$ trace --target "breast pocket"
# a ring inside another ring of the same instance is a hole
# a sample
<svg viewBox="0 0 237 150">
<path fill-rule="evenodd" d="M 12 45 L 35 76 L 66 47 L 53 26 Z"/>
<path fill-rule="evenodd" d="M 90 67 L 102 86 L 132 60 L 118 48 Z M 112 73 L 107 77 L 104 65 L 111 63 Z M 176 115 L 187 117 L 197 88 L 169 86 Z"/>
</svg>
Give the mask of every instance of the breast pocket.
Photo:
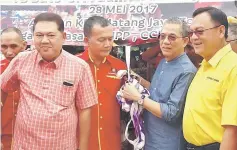
<svg viewBox="0 0 237 150">
<path fill-rule="evenodd" d="M 66 107 L 72 105 L 74 103 L 75 95 L 75 90 L 74 86 L 76 85 L 71 86 L 61 85 L 57 92 L 58 94 L 57 101 L 56 99 L 57 104 L 62 105 L 60 106 L 64 106 Z"/>
<path fill-rule="evenodd" d="M 202 94 L 204 101 L 205 105 L 211 110 L 217 110 L 221 108 L 221 101 L 220 103 L 221 99 L 221 81 L 217 81 L 210 79 L 207 78 L 205 82 L 205 85 L 203 87 L 203 96 Z M 218 106 L 220 107 L 217 107 Z"/>
</svg>

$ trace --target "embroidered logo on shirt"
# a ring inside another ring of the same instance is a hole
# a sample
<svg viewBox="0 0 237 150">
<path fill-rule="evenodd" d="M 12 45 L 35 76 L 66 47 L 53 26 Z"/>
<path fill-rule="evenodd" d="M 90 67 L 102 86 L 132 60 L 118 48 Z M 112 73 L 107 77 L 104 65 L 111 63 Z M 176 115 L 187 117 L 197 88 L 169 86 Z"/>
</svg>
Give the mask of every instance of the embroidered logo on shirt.
<svg viewBox="0 0 237 150">
<path fill-rule="evenodd" d="M 207 79 L 217 82 L 219 82 L 219 80 L 211 77 L 207 77 Z"/>
<path fill-rule="evenodd" d="M 109 71 L 107 76 L 106 74 L 107 77 L 115 79 L 119 79 L 117 76 L 117 70 L 114 68 L 112 68 L 110 72 Z"/>
</svg>

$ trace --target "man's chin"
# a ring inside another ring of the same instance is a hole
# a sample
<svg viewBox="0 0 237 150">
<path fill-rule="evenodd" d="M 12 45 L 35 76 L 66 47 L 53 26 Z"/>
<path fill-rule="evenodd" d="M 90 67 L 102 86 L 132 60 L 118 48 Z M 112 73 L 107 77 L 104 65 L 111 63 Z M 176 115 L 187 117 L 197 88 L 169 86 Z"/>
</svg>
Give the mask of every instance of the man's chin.
<svg viewBox="0 0 237 150">
<path fill-rule="evenodd" d="M 102 57 L 106 57 L 110 55 L 110 52 L 105 52 L 100 55 Z"/>
<path fill-rule="evenodd" d="M 195 48 L 197 49 L 194 49 L 195 53 L 199 55 L 203 55 L 202 54 L 204 50 L 199 48 Z"/>
<path fill-rule="evenodd" d="M 52 59 L 53 58 L 53 54 L 49 52 L 44 52 L 40 54 L 42 55 L 41 56 L 44 60 L 48 61 Z"/>
<path fill-rule="evenodd" d="M 6 57 L 7 60 L 10 61 L 15 57 Z"/>
</svg>

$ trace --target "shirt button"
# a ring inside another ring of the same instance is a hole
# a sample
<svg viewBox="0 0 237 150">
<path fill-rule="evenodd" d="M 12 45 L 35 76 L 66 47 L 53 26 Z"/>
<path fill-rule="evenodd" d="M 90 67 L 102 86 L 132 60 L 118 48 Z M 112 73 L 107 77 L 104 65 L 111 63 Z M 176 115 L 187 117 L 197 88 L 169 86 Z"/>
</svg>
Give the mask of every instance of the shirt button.
<svg viewBox="0 0 237 150">
<path fill-rule="evenodd" d="M 102 106 L 102 103 L 101 103 L 98 105 Z"/>
<path fill-rule="evenodd" d="M 15 103 L 16 106 L 18 103 Z"/>
<path fill-rule="evenodd" d="M 102 128 L 99 129 L 102 130 Z"/>
<path fill-rule="evenodd" d="M 15 118 L 17 115 L 18 114 L 15 114 Z"/>
<path fill-rule="evenodd" d="M 99 94 L 101 94 L 100 90 L 98 93 Z"/>
<path fill-rule="evenodd" d="M 97 71 L 99 71 L 99 68 L 97 68 Z"/>
<path fill-rule="evenodd" d="M 100 82 L 100 80 L 97 81 Z"/>
<path fill-rule="evenodd" d="M 101 119 L 104 117 L 100 116 L 100 120 Z"/>
</svg>

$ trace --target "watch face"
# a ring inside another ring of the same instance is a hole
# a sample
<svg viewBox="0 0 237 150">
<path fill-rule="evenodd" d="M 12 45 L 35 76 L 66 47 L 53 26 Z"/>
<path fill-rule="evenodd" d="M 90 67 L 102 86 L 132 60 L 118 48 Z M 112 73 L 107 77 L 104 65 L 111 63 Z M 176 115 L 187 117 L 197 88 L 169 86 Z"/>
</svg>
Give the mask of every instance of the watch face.
<svg viewBox="0 0 237 150">
<path fill-rule="evenodd" d="M 139 99 L 138 102 L 138 104 L 142 105 L 143 103 L 143 99 Z"/>
</svg>

